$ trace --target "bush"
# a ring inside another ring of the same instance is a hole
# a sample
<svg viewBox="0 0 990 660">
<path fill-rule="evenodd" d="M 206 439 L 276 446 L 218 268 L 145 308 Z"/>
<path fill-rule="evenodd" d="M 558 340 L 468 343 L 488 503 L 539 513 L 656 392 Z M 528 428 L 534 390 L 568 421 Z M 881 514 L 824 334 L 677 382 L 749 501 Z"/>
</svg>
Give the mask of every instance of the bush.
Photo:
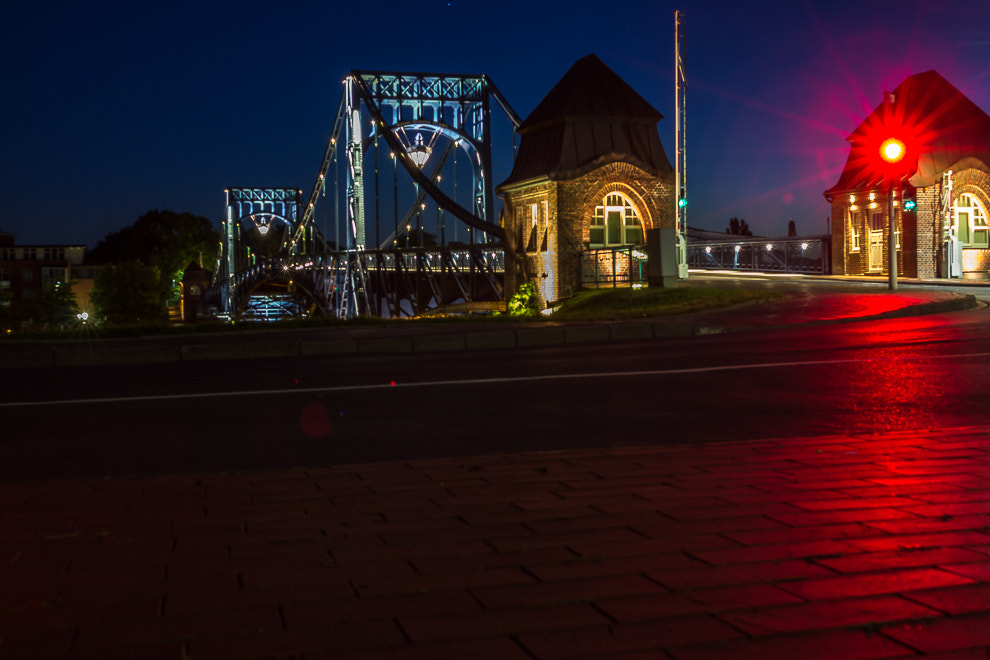
<svg viewBox="0 0 990 660">
<path fill-rule="evenodd" d="M 510 316 L 534 316 L 539 314 L 540 308 L 539 300 L 534 283 L 530 282 L 525 282 L 519 286 L 516 292 L 510 299 L 507 304 L 507 309 Z"/>
</svg>

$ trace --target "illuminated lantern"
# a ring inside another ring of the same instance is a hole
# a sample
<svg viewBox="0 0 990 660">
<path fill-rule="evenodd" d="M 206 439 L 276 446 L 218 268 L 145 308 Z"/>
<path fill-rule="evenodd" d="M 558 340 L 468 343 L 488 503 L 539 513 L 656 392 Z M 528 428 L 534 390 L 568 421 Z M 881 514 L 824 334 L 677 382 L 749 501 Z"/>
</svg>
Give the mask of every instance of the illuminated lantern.
<svg viewBox="0 0 990 660">
<path fill-rule="evenodd" d="M 904 158 L 906 150 L 904 142 L 896 138 L 892 137 L 883 141 L 880 148 L 880 156 L 886 163 L 895 164 L 899 162 Z"/>
</svg>

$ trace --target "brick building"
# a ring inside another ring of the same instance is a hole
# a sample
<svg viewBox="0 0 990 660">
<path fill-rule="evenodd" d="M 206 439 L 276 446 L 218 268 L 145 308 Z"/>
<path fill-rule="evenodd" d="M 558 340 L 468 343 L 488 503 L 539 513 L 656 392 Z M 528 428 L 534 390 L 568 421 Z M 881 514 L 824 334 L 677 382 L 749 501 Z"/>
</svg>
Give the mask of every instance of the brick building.
<svg viewBox="0 0 990 660">
<path fill-rule="evenodd" d="M 69 282 L 75 274 L 74 270 L 82 266 L 84 260 L 86 248 L 80 245 L 15 245 L 14 234 L 0 232 L 0 305 L 4 310 L 16 313 L 24 304 L 50 283 Z"/>
<path fill-rule="evenodd" d="M 675 226 L 674 172 L 661 144 L 657 124 L 663 116 L 593 54 L 577 61 L 519 127 L 520 147 L 511 174 L 496 190 L 505 202 L 503 221 L 506 231 L 506 292 L 510 296 L 522 281 L 535 281 L 544 305 L 563 298 L 581 287 L 581 257 L 600 249 L 644 244 L 646 229 Z"/>
<path fill-rule="evenodd" d="M 990 207 L 990 117 L 934 70 L 907 77 L 848 138 L 851 145 L 848 161 L 837 183 L 824 193 L 832 208 L 833 274 L 889 274 L 888 190 L 878 166 L 880 143 L 891 136 L 901 136 L 906 148 L 904 181 L 893 189 L 898 275 L 923 278 L 946 277 L 981 279 L 990 278 L 990 229 L 987 224 Z M 905 210 L 905 199 L 917 202 L 915 210 Z"/>
</svg>

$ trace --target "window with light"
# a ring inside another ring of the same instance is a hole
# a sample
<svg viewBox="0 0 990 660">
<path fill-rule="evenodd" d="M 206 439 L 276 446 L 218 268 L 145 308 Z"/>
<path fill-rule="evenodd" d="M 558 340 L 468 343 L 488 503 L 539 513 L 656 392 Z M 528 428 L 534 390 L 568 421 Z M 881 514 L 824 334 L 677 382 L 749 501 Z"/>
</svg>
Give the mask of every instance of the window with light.
<svg viewBox="0 0 990 660">
<path fill-rule="evenodd" d="M 981 202 L 973 194 L 964 193 L 959 196 L 954 211 L 954 215 L 958 230 L 958 238 L 965 244 L 975 247 L 990 247 L 990 230 L 987 213 Z"/>
<path fill-rule="evenodd" d="M 851 244 L 850 251 L 855 252 L 860 251 L 860 231 L 859 227 L 860 223 L 859 212 L 850 211 L 849 215 L 851 238 Z"/>
<path fill-rule="evenodd" d="M 610 193 L 604 199 L 602 204 L 596 207 L 590 223 L 590 246 L 596 248 L 641 244 L 643 240 L 643 231 L 640 216 L 638 211 L 629 198 L 621 193 Z"/>
</svg>

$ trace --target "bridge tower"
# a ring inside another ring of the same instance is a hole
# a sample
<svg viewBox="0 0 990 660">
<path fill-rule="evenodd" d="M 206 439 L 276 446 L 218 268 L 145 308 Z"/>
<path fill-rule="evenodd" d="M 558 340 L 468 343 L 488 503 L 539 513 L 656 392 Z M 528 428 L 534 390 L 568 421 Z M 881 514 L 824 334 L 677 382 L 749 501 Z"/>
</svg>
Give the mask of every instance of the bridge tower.
<svg viewBox="0 0 990 660">
<path fill-rule="evenodd" d="M 306 280 L 296 270 L 288 267 L 284 257 L 291 239 L 299 228 L 303 210 L 302 191 L 297 188 L 252 188 L 233 187 L 225 189 L 225 210 L 221 246 L 211 288 L 222 293 L 211 300 L 218 308 L 219 316 L 230 319 L 239 318 L 271 319 L 297 314 L 300 301 L 297 290 Z M 295 253 L 325 251 L 325 242 L 315 227 L 310 227 L 294 245 Z"/>
<path fill-rule="evenodd" d="M 335 178 L 330 168 L 336 163 L 338 145 L 345 144 L 346 236 L 346 257 L 333 262 L 341 272 L 331 278 L 338 283 L 332 307 L 337 316 L 346 317 L 379 312 L 368 296 L 368 261 L 370 245 L 380 250 L 396 249 L 402 239 L 421 243 L 428 234 L 424 217 L 434 213 L 432 241 L 444 242 L 448 220 L 466 226 L 467 243 L 486 243 L 504 238 L 504 231 L 494 218 L 492 100 L 510 121 L 512 132 L 522 121 L 486 75 L 473 75 L 377 72 L 355 70 L 346 75 L 342 98 L 317 178 L 289 247 L 304 237 L 307 228 L 315 223 L 321 199 L 325 205 L 327 184 Z M 382 237 L 381 184 L 378 158 L 380 146 L 388 151 L 397 198 L 385 203 L 393 209 L 393 228 Z M 404 212 L 400 210 L 398 175 L 400 171 L 414 183 L 416 193 Z M 464 170 L 465 162 L 470 170 L 470 202 L 462 201 L 467 195 L 458 195 L 458 169 Z M 369 237 L 369 186 L 375 197 L 375 239 Z M 374 184 L 366 178 L 374 171 Z"/>
<path fill-rule="evenodd" d="M 352 71 L 343 80 L 343 90 L 315 183 L 307 201 L 296 188 L 228 188 L 222 247 L 208 301 L 226 318 L 280 318 L 318 314 L 349 318 L 361 315 L 411 316 L 452 305 L 498 304 L 502 296 L 501 275 L 504 231 L 496 219 L 493 183 L 494 106 L 500 108 L 508 123 L 512 149 L 505 161 L 510 164 L 515 152 L 515 130 L 521 121 L 486 75 L 470 75 Z"/>
</svg>

